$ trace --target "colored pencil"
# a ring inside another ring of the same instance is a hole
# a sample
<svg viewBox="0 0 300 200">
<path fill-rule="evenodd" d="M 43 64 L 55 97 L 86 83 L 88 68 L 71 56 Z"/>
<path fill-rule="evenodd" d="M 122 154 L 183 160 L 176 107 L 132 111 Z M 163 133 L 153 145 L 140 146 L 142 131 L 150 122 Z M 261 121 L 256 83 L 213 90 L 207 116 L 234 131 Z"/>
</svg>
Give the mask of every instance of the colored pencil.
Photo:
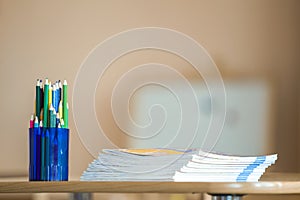
<svg viewBox="0 0 300 200">
<path fill-rule="evenodd" d="M 61 119 L 63 118 L 63 112 L 62 101 L 60 101 L 59 106 L 59 111 L 58 112 Z"/>
<path fill-rule="evenodd" d="M 60 124 L 63 129 L 64 127 L 64 121 L 65 120 L 61 119 Z"/>
<path fill-rule="evenodd" d="M 40 85 L 39 83 L 40 87 L 40 111 L 41 111 L 44 105 L 43 106 L 44 98 L 43 87 L 43 83 L 41 79 L 40 81 Z M 43 120 L 41 118 L 38 120 Z"/>
<path fill-rule="evenodd" d="M 48 127 L 48 115 L 49 105 L 48 107 L 49 99 L 48 101 L 49 97 L 48 99 L 49 93 L 49 86 L 48 79 L 46 78 L 44 86 L 44 110 L 43 121 L 43 125 L 44 127 Z"/>
<path fill-rule="evenodd" d="M 57 128 L 60 123 L 60 117 L 59 113 L 56 113 L 56 122 Z"/>
<path fill-rule="evenodd" d="M 57 97 L 57 93 L 56 84 L 53 84 L 52 91 L 52 104 L 54 108 L 55 111 L 57 111 L 58 107 L 57 99 L 58 101 Z"/>
<path fill-rule="evenodd" d="M 44 136 L 45 147 L 44 156 L 45 161 L 44 162 L 44 180 L 49 180 L 50 170 L 50 135 L 49 131 L 50 131 L 49 129 L 45 129 Z"/>
<path fill-rule="evenodd" d="M 48 99 L 48 106 L 49 110 L 52 103 L 52 93 L 53 87 L 52 89 L 51 80 L 49 83 Z"/>
<path fill-rule="evenodd" d="M 68 110 L 67 105 L 68 99 L 67 88 L 68 90 L 68 85 L 66 80 L 64 80 L 63 87 L 63 116 L 64 124 L 63 128 L 68 128 Z"/>
<path fill-rule="evenodd" d="M 41 135 L 40 146 L 41 150 L 40 154 L 41 172 L 41 180 L 45 180 L 46 179 L 45 176 L 45 149 L 46 151 L 45 146 L 45 136 L 44 131 L 41 131 Z M 40 127 L 43 127 L 43 121 L 40 121 Z"/>
<path fill-rule="evenodd" d="M 55 128 L 56 126 L 56 113 L 54 114 L 55 111 L 53 105 L 51 104 L 49 111 L 49 127 L 51 128 Z"/>
<path fill-rule="evenodd" d="M 33 128 L 34 126 L 34 115 L 31 115 L 30 122 L 30 128 Z"/>
<path fill-rule="evenodd" d="M 58 81 L 58 85 L 59 91 L 58 89 L 59 100 L 62 100 L 63 96 L 62 98 L 62 84 L 60 80 Z"/>
<path fill-rule="evenodd" d="M 39 126 L 39 121 L 37 115 L 35 118 L 34 124 L 34 128 L 38 128 Z"/>
<path fill-rule="evenodd" d="M 35 110 L 35 114 L 36 116 L 40 116 L 41 104 L 41 96 L 40 85 L 40 81 L 41 80 L 37 79 L 36 88 L 36 100 L 35 105 L 36 103 Z"/>
</svg>

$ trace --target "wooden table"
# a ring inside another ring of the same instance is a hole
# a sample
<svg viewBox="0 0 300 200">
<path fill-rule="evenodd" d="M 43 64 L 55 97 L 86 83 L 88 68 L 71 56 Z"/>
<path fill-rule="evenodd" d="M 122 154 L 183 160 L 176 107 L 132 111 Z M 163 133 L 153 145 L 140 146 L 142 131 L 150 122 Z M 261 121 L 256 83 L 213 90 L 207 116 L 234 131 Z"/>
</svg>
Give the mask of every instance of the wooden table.
<svg viewBox="0 0 300 200">
<path fill-rule="evenodd" d="M 214 199 L 241 199 L 243 195 L 252 194 L 300 194 L 300 174 L 274 173 L 268 173 L 270 174 L 265 174 L 259 182 L 249 183 L 227 182 L 229 183 L 211 182 L 153 182 L 97 182 L 72 181 L 64 182 L 40 182 L 18 181 L 0 181 L 0 193 L 77 193 L 81 194 L 88 193 L 208 193 L 212 195 Z"/>
</svg>

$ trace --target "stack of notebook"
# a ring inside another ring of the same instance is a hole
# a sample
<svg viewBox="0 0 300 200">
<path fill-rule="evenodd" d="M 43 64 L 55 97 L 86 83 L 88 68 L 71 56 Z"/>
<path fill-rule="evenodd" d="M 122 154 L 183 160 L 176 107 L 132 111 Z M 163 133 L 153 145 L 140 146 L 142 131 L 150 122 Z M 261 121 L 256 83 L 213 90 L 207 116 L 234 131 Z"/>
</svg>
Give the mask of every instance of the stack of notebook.
<svg viewBox="0 0 300 200">
<path fill-rule="evenodd" d="M 181 150 L 175 149 L 105 149 L 100 153 L 98 158 L 93 161 L 83 173 L 81 177 L 81 181 L 164 181 L 187 182 L 254 182 L 258 181 L 265 171 L 270 165 L 274 164 L 277 159 L 277 155 L 251 156 L 240 156 L 224 155 L 216 153 L 207 152 L 197 149 Z"/>
</svg>

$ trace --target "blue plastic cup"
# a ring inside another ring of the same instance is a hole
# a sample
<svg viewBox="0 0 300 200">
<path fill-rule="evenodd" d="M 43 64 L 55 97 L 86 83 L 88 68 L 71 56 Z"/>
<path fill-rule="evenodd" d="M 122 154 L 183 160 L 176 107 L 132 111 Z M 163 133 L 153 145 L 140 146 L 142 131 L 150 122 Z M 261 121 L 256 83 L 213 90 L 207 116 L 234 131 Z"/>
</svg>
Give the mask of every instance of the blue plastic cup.
<svg viewBox="0 0 300 200">
<path fill-rule="evenodd" d="M 29 181 L 68 181 L 68 171 L 69 149 L 69 129 L 61 128 L 30 128 L 29 131 L 30 158 L 29 161 Z"/>
</svg>

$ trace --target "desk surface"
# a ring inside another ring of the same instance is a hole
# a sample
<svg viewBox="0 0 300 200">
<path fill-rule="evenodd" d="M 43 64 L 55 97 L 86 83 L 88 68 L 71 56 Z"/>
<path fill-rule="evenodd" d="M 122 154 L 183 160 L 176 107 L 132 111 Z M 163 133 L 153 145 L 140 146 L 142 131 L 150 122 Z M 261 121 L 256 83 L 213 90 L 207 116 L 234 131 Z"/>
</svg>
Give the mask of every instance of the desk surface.
<svg viewBox="0 0 300 200">
<path fill-rule="evenodd" d="M 69 192 L 81 192 L 104 193 L 202 193 L 204 192 L 214 194 L 300 194 L 300 174 L 282 173 L 268 173 L 270 174 L 265 174 L 259 182 L 251 183 L 239 183 L 235 182 L 225 183 L 217 183 L 213 182 L 209 183 L 203 182 L 87 182 L 79 181 L 57 182 L 40 182 L 18 181 L 0 181 L 0 193 L 46 193 Z"/>
</svg>

